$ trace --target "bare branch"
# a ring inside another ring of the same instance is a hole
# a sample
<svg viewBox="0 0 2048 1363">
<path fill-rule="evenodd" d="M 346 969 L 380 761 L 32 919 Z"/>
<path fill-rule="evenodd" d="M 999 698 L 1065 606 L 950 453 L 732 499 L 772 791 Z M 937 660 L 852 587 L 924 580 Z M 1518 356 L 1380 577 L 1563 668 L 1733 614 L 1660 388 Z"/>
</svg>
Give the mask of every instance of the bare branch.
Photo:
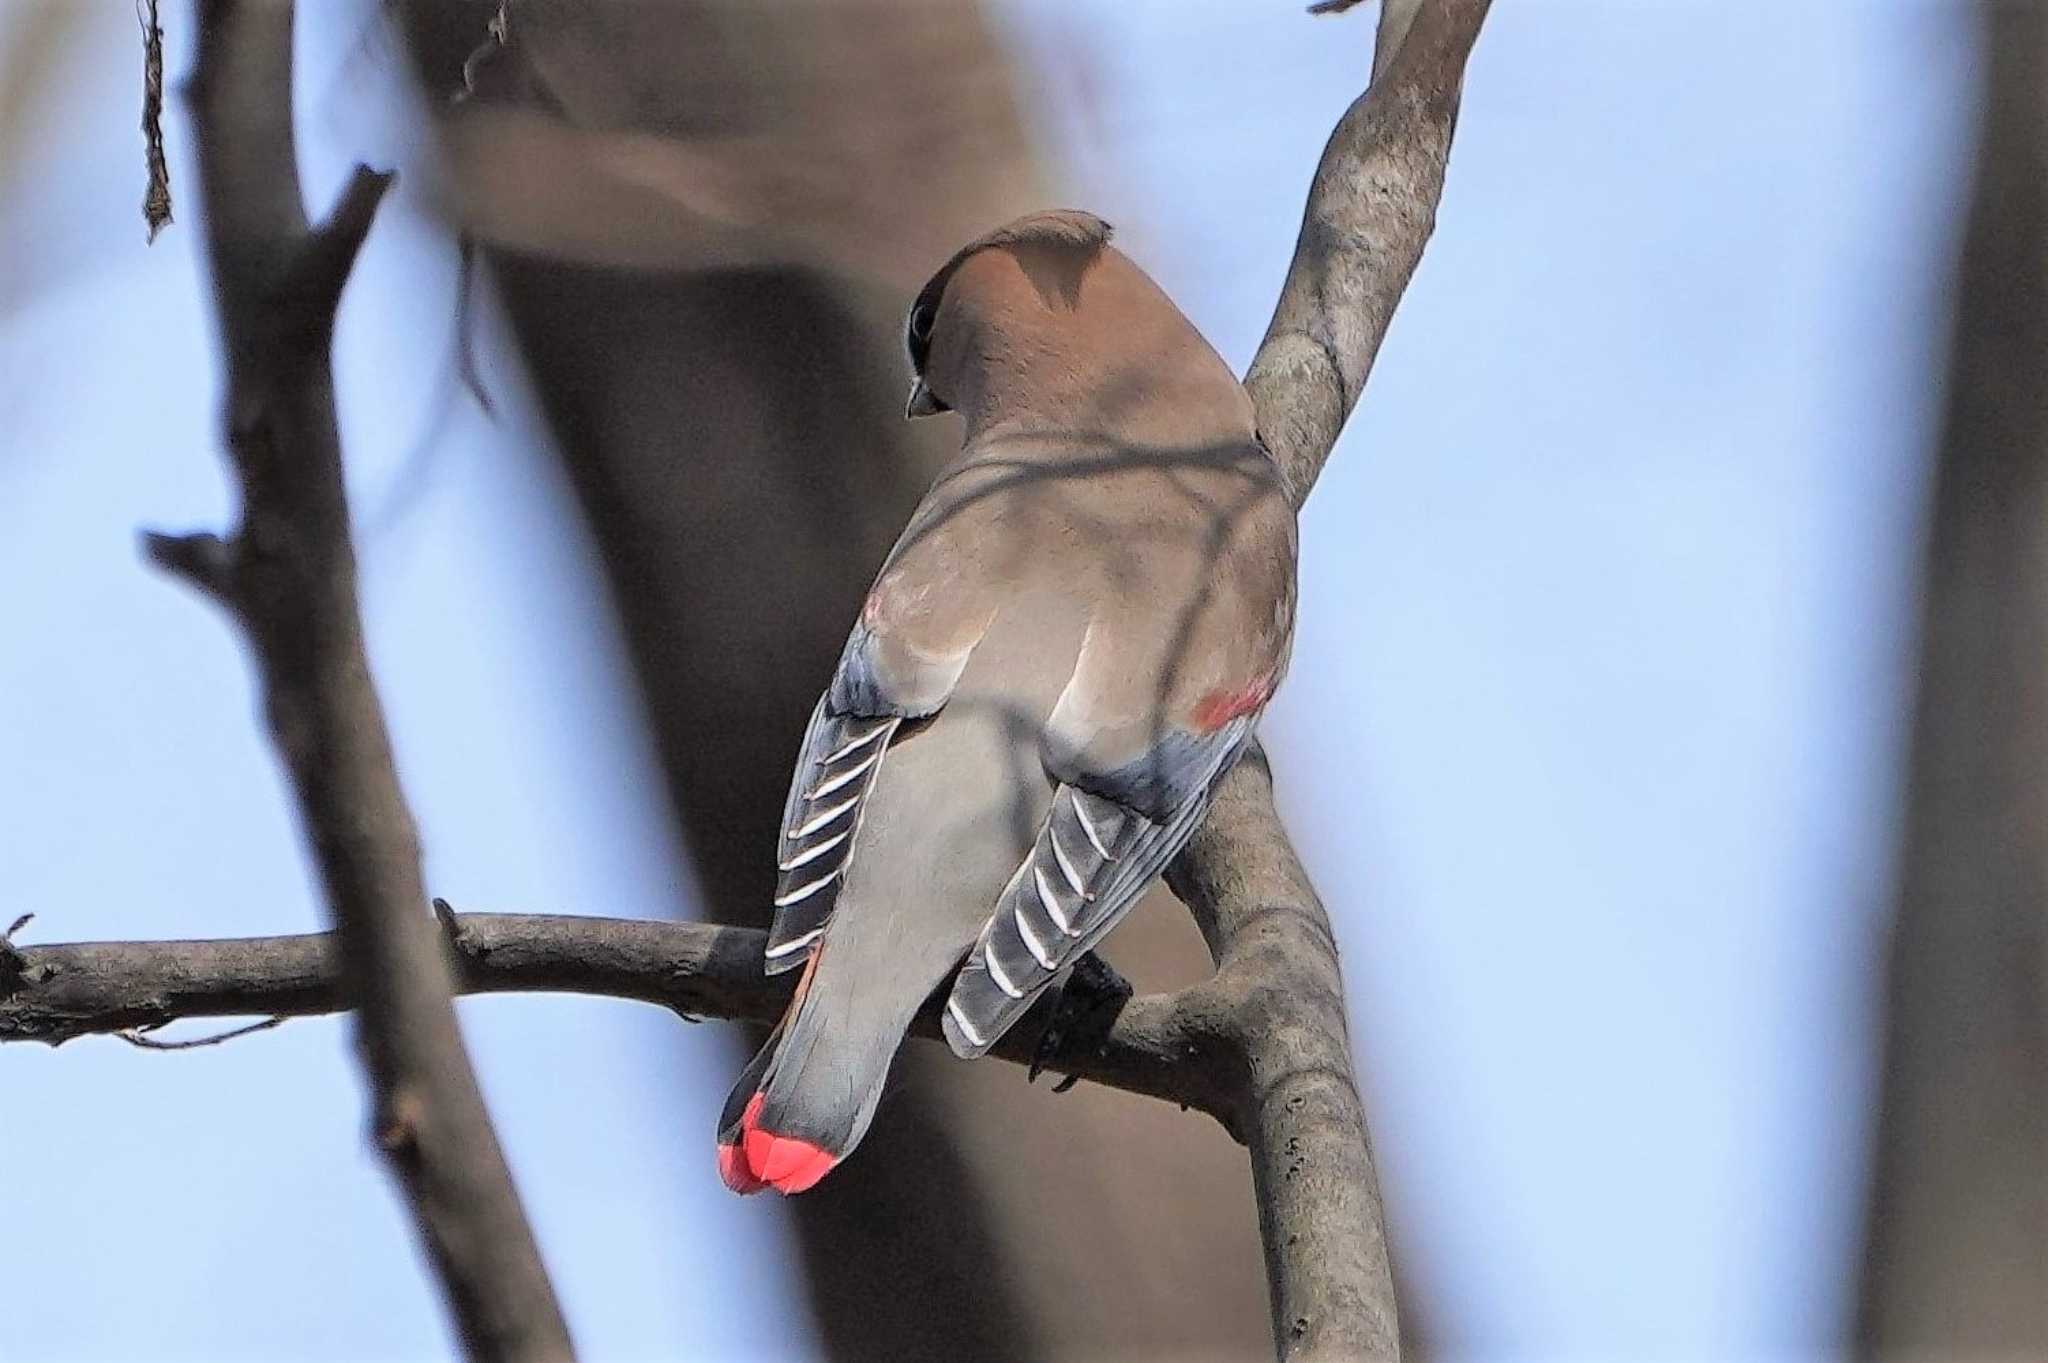
<svg viewBox="0 0 2048 1363">
<path fill-rule="evenodd" d="M 1270 771 L 1256 748 L 1220 784 L 1211 818 L 1171 874 L 1173 887 L 1194 910 L 1219 959 L 1214 978 L 1173 994 L 1136 997 L 1096 1036 L 1078 1036 L 1048 1059 L 1061 1072 L 1211 1114 L 1250 1146 L 1282 1352 L 1289 1357 L 1373 1358 L 1395 1355 L 1397 1330 L 1376 1181 L 1348 1052 L 1336 948 L 1326 917 L 1272 809 Z M 67 944 L 19 948 L 20 968 L 0 981 L 0 1041 L 61 1043 L 86 1035 L 129 1033 L 178 1020 L 268 1014 L 272 1020 L 337 1012 L 346 1006 L 337 938 L 323 934 L 214 941 Z M 738 927 L 574 916 L 457 914 L 436 901 L 461 993 L 568 992 L 658 1004 L 684 1016 L 770 1023 L 787 1008 L 794 977 L 763 975 L 763 932 Z M 1050 996 L 991 1053 L 1030 1066 L 1054 1002 Z M 939 1038 L 939 998 L 916 1019 L 917 1035 Z"/>
<path fill-rule="evenodd" d="M 1382 73 L 1338 122 L 1315 175 L 1294 257 L 1269 329 L 1244 381 L 1256 405 L 1260 433 L 1283 471 L 1296 506 L 1304 502 L 1361 392 L 1394 311 L 1432 232 L 1454 127 L 1465 64 L 1491 0 L 1389 0 L 1381 15 L 1382 44 L 1374 65 Z"/>
<path fill-rule="evenodd" d="M 1379 17 L 1376 35 L 1371 79 L 1375 82 L 1381 80 L 1394 55 L 1401 49 L 1410 27 L 1425 0 L 1381 0 Z"/>
<path fill-rule="evenodd" d="M 297 303 L 330 326 L 344 287 L 383 198 L 396 174 L 358 165 L 327 218 L 307 236 L 293 271 L 289 287 Z"/>
<path fill-rule="evenodd" d="M 1278 1349 L 1282 1358 L 1396 1358 L 1399 1352 L 1398 1320 L 1384 1230 L 1384 1214 L 1349 1048 L 1336 942 L 1324 910 L 1273 808 L 1270 770 L 1262 751 L 1253 750 L 1220 784 L 1204 828 L 1169 873 L 1169 885 L 1194 911 L 1220 960 L 1214 986 L 1229 1012 L 1228 1036 L 1242 1048 L 1244 1136 L 1250 1148 Z"/>
<path fill-rule="evenodd" d="M 144 551 L 160 568 L 180 578 L 230 611 L 239 610 L 235 582 L 235 560 L 233 550 L 227 541 L 210 532 L 172 534 L 150 531 L 143 534 Z"/>
<path fill-rule="evenodd" d="M 1399 1358 L 1399 1333 L 1381 1197 L 1351 1060 L 1334 935 L 1272 805 L 1270 775 L 1262 754 L 1252 754 L 1223 781 L 1200 834 L 1169 873 L 1169 882 L 1200 920 L 1220 965 L 1216 982 L 1232 1014 L 1226 1034 L 1242 1046 L 1244 1135 L 1251 1149 L 1277 1351 L 1282 1359 Z M 1314 177 L 1294 258 L 1267 334 L 1245 378 L 1262 434 L 1298 507 L 1304 502 L 1361 392 L 1392 315 L 1433 230 L 1466 62 L 1491 0 L 1383 0 L 1371 84 L 1334 130 Z"/>
<path fill-rule="evenodd" d="M 391 176 L 359 167 L 326 222 L 315 229 L 305 220 L 291 131 L 292 6 L 279 0 L 209 0 L 200 8 L 197 67 L 190 82 L 210 256 L 228 378 L 227 439 L 243 492 L 243 524 L 233 536 L 150 536 L 151 557 L 227 605 L 246 632 L 259 667 L 273 739 L 287 769 L 337 929 L 339 979 L 328 984 L 333 1002 L 355 1006 L 377 1141 L 399 1179 L 470 1356 L 480 1359 L 554 1360 L 571 1357 L 570 1341 L 455 1025 L 450 962 L 426 909 L 417 835 L 397 780 L 387 731 L 364 651 L 328 357 L 336 307 Z M 174 1016 L 156 999 L 140 1000 L 116 1026 L 125 1033 Z M 62 969 L 39 980 L 33 963 L 12 982 L 15 997 L 67 979 Z"/>
<path fill-rule="evenodd" d="M 22 964 L 12 983 L 0 977 L 0 1043 L 32 1041 L 56 1046 L 79 1037 L 149 1030 L 179 1020 L 270 1014 L 272 1020 L 335 1013 L 347 1007 L 336 937 L 316 935 L 201 941 L 80 943 L 19 948 Z M 547 992 L 584 994 L 657 1004 L 685 1017 L 772 1023 L 787 1008 L 795 977 L 763 974 L 764 932 L 692 923 L 574 916 L 458 914 L 443 917 L 459 991 L 468 994 Z M 1052 998 L 1006 1036 L 993 1054 L 1026 1066 L 1041 1058 L 1063 1073 L 1210 1113 L 1234 1130 L 1241 1121 L 1238 1086 L 1216 1058 L 1238 1050 L 1220 992 L 1231 981 L 1219 978 L 1172 995 L 1133 998 L 1103 1033 L 1076 1036 L 1049 1056 L 1036 1057 L 1036 1040 L 1055 1003 Z M 933 999 L 914 1024 L 918 1035 L 938 1039 L 940 1000 Z"/>
</svg>

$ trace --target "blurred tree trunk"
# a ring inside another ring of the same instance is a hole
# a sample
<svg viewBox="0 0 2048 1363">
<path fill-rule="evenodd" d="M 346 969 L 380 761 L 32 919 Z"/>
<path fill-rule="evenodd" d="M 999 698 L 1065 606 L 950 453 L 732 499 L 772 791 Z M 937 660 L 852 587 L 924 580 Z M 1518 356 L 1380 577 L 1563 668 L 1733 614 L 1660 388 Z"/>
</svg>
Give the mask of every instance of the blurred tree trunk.
<svg viewBox="0 0 2048 1363">
<path fill-rule="evenodd" d="M 958 433 L 952 422 L 906 423 L 899 327 L 909 293 L 960 241 L 1044 200 L 1000 49 L 975 6 L 908 0 L 758 4 L 746 0 L 529 0 L 509 6 L 509 42 L 468 62 L 474 96 L 438 109 L 451 217 L 479 240 L 602 554 L 710 916 L 762 925 L 772 896 L 774 834 L 800 733 L 876 567 Z M 981 1360 L 1156 1356 L 1259 1357 L 1268 1351 L 1260 1251 L 1243 1154 L 1210 1123 L 1104 1090 L 1053 1098 L 1006 1067 L 968 1066 L 914 1046 L 854 1168 L 791 1203 L 821 1334 L 834 1359 Z M 447 99 L 497 7 L 413 0 L 403 20 L 430 99 Z M 1207 960 L 1186 915 L 1153 911 L 1121 931 L 1119 956 L 1148 988 L 1197 976 Z M 706 1169 L 717 1098 L 697 1094 Z"/>
<path fill-rule="evenodd" d="M 1861 1353 L 1881 1359 L 2048 1359 L 2048 371 L 2048 7 L 2030 3 L 1981 4 L 1988 63 L 1975 190 L 1964 243 L 1945 428 L 1936 471 L 1899 908 L 1891 946 L 1880 1132 L 1859 1325 Z"/>
</svg>

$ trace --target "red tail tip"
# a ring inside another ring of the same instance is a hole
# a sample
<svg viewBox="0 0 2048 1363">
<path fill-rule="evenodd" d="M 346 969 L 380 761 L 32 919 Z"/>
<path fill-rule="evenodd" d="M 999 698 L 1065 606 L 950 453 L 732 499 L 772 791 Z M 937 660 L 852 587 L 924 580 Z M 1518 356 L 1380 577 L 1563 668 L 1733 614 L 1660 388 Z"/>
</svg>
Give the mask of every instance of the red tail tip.
<svg viewBox="0 0 2048 1363">
<path fill-rule="evenodd" d="M 749 1195 L 760 1191 L 769 1185 L 754 1177 L 739 1146 L 730 1144 L 719 1144 L 717 1151 L 718 1166 L 721 1179 L 730 1190 L 741 1195 Z"/>
<path fill-rule="evenodd" d="M 757 1128 L 747 1134 L 745 1142 L 746 1157 L 755 1177 L 784 1194 L 795 1194 L 811 1188 L 837 1163 L 837 1156 L 821 1147 L 797 1137 L 781 1136 Z"/>
<path fill-rule="evenodd" d="M 765 1095 L 757 1092 L 745 1107 L 740 1124 L 740 1139 L 735 1143 L 718 1145 L 718 1158 L 721 1180 L 734 1192 L 747 1195 L 771 1186 L 784 1195 L 803 1192 L 814 1186 L 837 1164 L 839 1157 L 827 1149 L 797 1137 L 775 1134 L 759 1127 L 758 1122 Z"/>
</svg>

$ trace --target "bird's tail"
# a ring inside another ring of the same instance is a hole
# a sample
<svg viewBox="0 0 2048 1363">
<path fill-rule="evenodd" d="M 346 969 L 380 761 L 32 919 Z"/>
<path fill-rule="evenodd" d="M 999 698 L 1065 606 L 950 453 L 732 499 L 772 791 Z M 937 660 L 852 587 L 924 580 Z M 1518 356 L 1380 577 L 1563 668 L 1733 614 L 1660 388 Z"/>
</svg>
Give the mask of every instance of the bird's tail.
<svg viewBox="0 0 2048 1363">
<path fill-rule="evenodd" d="M 895 1052 L 922 996 L 885 1016 L 873 1016 L 876 1000 L 839 996 L 839 989 L 813 989 L 824 944 L 820 942 L 806 966 L 788 1011 L 737 1081 L 721 1112 L 717 1139 L 720 1176 L 731 1190 L 746 1195 L 771 1187 L 786 1195 L 810 1189 L 857 1146 L 874 1117 Z"/>
</svg>

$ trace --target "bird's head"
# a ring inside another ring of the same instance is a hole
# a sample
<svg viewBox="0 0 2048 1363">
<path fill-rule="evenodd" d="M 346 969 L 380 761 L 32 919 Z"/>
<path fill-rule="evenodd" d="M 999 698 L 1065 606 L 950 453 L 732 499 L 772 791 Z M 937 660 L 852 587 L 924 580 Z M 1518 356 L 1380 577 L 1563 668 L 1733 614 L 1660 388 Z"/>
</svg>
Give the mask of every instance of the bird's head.
<svg viewBox="0 0 2048 1363">
<path fill-rule="evenodd" d="M 1080 210 L 1050 210 L 1021 217 L 960 248 L 922 287 L 905 320 L 905 345 L 914 379 L 905 415 L 915 418 L 952 410 L 961 397 L 962 371 L 971 361 L 973 333 L 1003 306 L 1000 296 L 1012 279 L 997 275 L 984 278 L 973 272 L 955 281 L 974 258 L 997 247 L 1063 264 L 1073 274 L 1086 267 L 1108 244 L 1113 228 L 1100 218 Z"/>
</svg>

